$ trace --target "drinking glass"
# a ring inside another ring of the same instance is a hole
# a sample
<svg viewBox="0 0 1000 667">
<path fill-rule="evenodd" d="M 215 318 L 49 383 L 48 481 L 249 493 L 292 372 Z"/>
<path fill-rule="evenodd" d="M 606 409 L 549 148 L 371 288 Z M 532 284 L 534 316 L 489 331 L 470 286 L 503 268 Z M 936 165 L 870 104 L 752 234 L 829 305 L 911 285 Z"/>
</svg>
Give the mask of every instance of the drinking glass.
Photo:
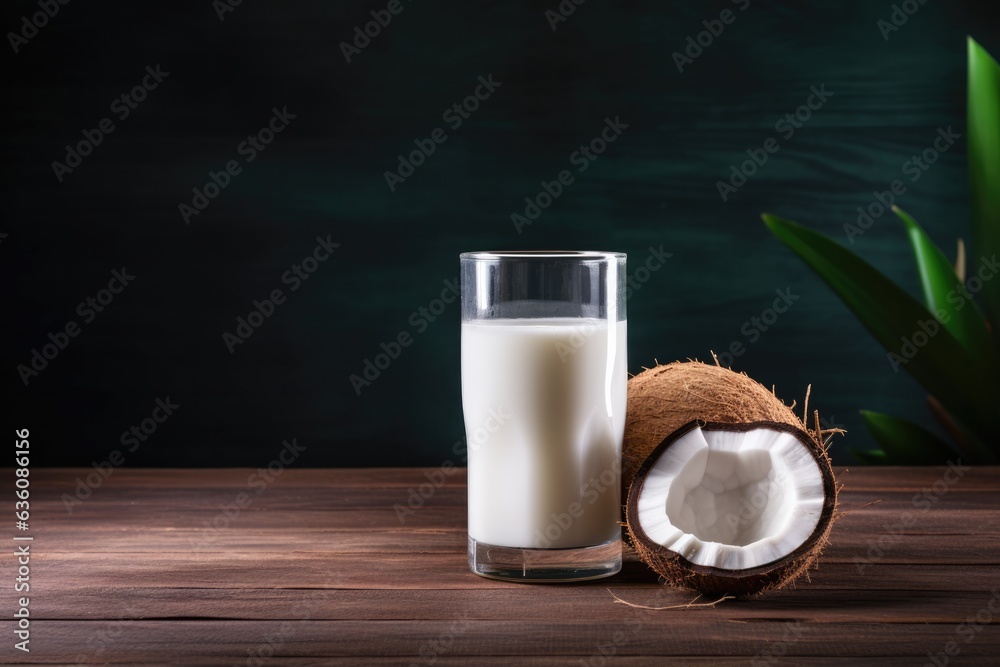
<svg viewBox="0 0 1000 667">
<path fill-rule="evenodd" d="M 461 254 L 462 333 L 461 338 L 462 396 L 468 448 L 468 563 L 474 573 L 487 577 L 527 581 L 568 581 L 599 578 L 617 573 L 621 567 L 620 518 L 621 451 L 625 419 L 627 368 L 626 352 L 625 253 L 581 251 L 512 251 L 508 252 L 470 252 Z"/>
</svg>

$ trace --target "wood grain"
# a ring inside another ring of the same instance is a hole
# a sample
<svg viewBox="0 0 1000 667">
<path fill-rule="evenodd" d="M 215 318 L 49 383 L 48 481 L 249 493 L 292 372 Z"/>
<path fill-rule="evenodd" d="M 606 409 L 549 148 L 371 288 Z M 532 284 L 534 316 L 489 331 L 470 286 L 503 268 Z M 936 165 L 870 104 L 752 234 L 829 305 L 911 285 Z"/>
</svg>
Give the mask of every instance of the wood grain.
<svg viewBox="0 0 1000 667">
<path fill-rule="evenodd" d="M 840 469 L 842 511 L 820 566 L 792 590 L 778 591 L 758 601 L 727 601 L 714 608 L 651 610 L 629 607 L 614 600 L 655 607 L 685 605 L 693 596 L 667 588 L 627 549 L 622 573 L 606 580 L 576 585 L 528 586 L 481 579 L 468 572 L 465 555 L 465 471 L 455 470 L 401 523 L 394 508 L 428 480 L 426 469 L 287 470 L 259 492 L 247 482 L 253 469 L 118 470 L 69 512 L 61 496 L 72 493 L 83 469 L 39 469 L 32 472 L 31 654 L 2 649 L 2 662 L 244 664 L 253 657 L 263 664 L 400 665 L 529 665 L 598 664 L 609 655 L 619 665 L 749 664 L 754 656 L 775 658 L 767 664 L 922 664 L 953 640 L 961 651 L 959 664 L 991 664 L 1000 654 L 1000 615 L 987 607 L 1000 591 L 1000 468 L 975 468 L 947 488 L 937 486 L 944 469 Z M 2 609 L 14 608 L 14 591 L 0 586 Z M 235 514 L 232 502 L 242 492 L 253 501 Z M 7 551 L 2 558 L 4 572 L 14 572 L 14 557 Z M 0 626 L 10 637 L 14 622 L 4 620 Z"/>
</svg>

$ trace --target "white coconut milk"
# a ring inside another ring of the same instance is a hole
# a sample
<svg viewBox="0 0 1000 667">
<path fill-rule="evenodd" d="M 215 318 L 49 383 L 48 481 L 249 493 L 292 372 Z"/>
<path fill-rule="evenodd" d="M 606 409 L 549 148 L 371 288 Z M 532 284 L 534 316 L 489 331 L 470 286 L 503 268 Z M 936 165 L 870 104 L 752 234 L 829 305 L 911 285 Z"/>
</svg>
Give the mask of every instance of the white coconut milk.
<svg viewBox="0 0 1000 667">
<path fill-rule="evenodd" d="M 474 321 L 462 323 L 462 388 L 469 452 L 469 535 L 478 541 L 499 546 L 530 548 L 565 548 L 600 545 L 620 535 L 620 460 L 626 404 L 626 321 L 611 324 L 599 319 L 555 318 Z"/>
</svg>

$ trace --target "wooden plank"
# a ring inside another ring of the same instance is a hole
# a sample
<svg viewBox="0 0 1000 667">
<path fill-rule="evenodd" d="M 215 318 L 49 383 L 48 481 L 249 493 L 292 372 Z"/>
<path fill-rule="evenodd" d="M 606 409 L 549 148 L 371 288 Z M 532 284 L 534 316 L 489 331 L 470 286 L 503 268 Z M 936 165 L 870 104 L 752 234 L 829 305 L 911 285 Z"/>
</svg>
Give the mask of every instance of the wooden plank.
<svg viewBox="0 0 1000 667">
<path fill-rule="evenodd" d="M 427 475 L 441 468 L 314 468 L 285 469 L 276 479 L 274 486 L 290 485 L 311 486 L 319 488 L 403 488 L 428 482 Z M 104 488 L 134 486 L 152 490 L 158 487 L 174 489 L 194 488 L 199 489 L 211 488 L 224 489 L 245 487 L 248 478 L 259 470 L 251 468 L 123 468 L 116 469 L 103 483 Z M 837 479 L 849 490 L 912 490 L 930 485 L 942 477 L 948 466 L 906 467 L 859 467 L 836 467 Z M 37 468 L 32 470 L 32 481 L 50 486 L 59 493 L 74 490 L 77 477 L 85 478 L 94 470 L 85 468 Z M 1000 485 L 1000 466 L 977 466 L 953 487 L 959 489 L 995 491 Z M 464 486 L 467 481 L 465 468 L 454 467 L 443 471 L 443 486 Z"/>
<path fill-rule="evenodd" d="M 111 596 L 106 586 L 73 587 L 54 596 L 43 589 L 33 602 L 32 617 L 42 620 L 151 619 L 211 618 L 221 620 L 261 620 L 295 618 L 306 608 L 314 620 L 447 620 L 456 618 L 515 621 L 546 621 L 562 617 L 567 609 L 586 610 L 586 619 L 595 624 L 620 623 L 636 614 L 660 622 L 696 626 L 706 620 L 748 621 L 797 619 L 813 623 L 856 622 L 861 611 L 866 621 L 884 623 L 956 623 L 983 606 L 991 596 L 985 591 L 895 591 L 871 588 L 867 600 L 859 600 L 857 590 L 804 589 L 777 591 L 759 600 L 729 600 L 714 609 L 686 608 L 644 611 L 617 601 L 615 596 L 630 603 L 652 607 L 681 607 L 696 598 L 694 594 L 663 587 L 637 587 L 612 583 L 564 587 L 545 595 L 534 586 L 514 585 L 490 588 L 401 590 L 371 589 L 184 588 L 118 587 Z"/>
<path fill-rule="evenodd" d="M 87 656 L 86 650 L 102 632 L 108 637 L 106 654 L 112 652 L 118 661 L 182 661 L 188 656 L 245 656 L 266 649 L 280 657 L 431 656 L 436 652 L 454 657 L 505 656 L 567 656 L 585 660 L 614 649 L 615 655 L 674 656 L 752 656 L 780 645 L 786 656 L 842 657 L 900 657 L 925 658 L 928 651 L 936 651 L 957 637 L 955 624 L 883 624 L 862 622 L 818 625 L 791 620 L 739 622 L 703 620 L 692 633 L 692 626 L 638 618 L 625 628 L 595 624 L 584 619 L 541 622 L 454 619 L 447 621 L 329 621 L 307 620 L 242 621 L 39 621 L 35 626 L 38 637 L 45 637 L 30 654 L 31 662 L 68 661 Z M 1000 654 L 1000 624 L 986 625 L 961 647 L 963 657 L 986 657 Z M 0 622 L 1 631 L 9 635 L 13 622 Z"/>
<path fill-rule="evenodd" d="M 214 527 L 224 530 L 246 530 L 279 531 L 292 536 L 301 531 L 399 531 L 402 535 L 412 531 L 451 531 L 463 533 L 468 529 L 464 507 L 445 507 L 429 503 L 400 519 L 400 514 L 390 506 L 358 509 L 320 510 L 315 505 L 273 510 L 262 501 L 234 514 L 226 514 L 216 503 L 204 505 L 202 509 L 179 510 L 166 507 L 104 508 L 97 504 L 76 510 L 72 516 L 40 509 L 32 515 L 39 535 L 58 535 L 61 529 L 91 524 L 132 529 L 199 530 L 214 534 Z M 934 509 L 923 511 L 909 507 L 887 508 L 876 505 L 850 513 L 834 524 L 833 535 L 846 531 L 877 536 L 889 532 L 938 535 L 1000 535 L 1000 509 L 952 509 L 943 499 Z M 912 521 L 908 527 L 903 521 Z"/>
<path fill-rule="evenodd" d="M 417 486 L 365 489 L 351 487 L 338 489 L 297 486 L 294 490 L 282 487 L 277 493 L 266 488 L 245 486 L 240 489 L 192 488 L 175 490 L 162 488 L 147 489 L 137 486 L 98 489 L 93 497 L 82 502 L 64 502 L 45 485 L 39 485 L 38 498 L 33 504 L 35 509 L 67 518 L 99 508 L 106 510 L 126 510 L 143 515 L 153 515 L 166 511 L 219 512 L 222 506 L 232 506 L 241 492 L 251 500 L 249 511 L 303 509 L 318 511 L 373 509 L 394 509 L 396 504 L 419 511 L 422 506 L 447 507 L 464 511 L 467 500 L 466 487 L 440 487 L 424 496 L 416 495 Z M 883 490 L 843 490 L 840 496 L 840 511 L 852 513 L 870 506 L 876 511 L 929 511 L 946 503 L 952 510 L 993 510 L 1000 501 L 1000 487 L 990 490 L 965 489 L 954 485 L 938 495 L 928 486 L 926 492 Z M 408 493 L 409 489 L 415 490 L 413 497 Z"/>
<path fill-rule="evenodd" d="M 187 489 L 234 489 L 246 487 L 251 476 L 256 474 L 265 480 L 273 479 L 273 487 L 301 485 L 322 488 L 357 488 L 365 490 L 376 488 L 403 488 L 428 482 L 427 474 L 441 469 L 444 486 L 465 486 L 467 478 L 465 469 L 460 467 L 453 461 L 447 470 L 440 468 L 300 468 L 286 469 L 276 476 L 264 476 L 259 468 L 116 468 L 102 483 L 103 488 L 124 487 Z M 32 480 L 50 486 L 59 493 L 72 491 L 76 486 L 76 478 L 86 479 L 95 470 L 84 468 L 37 468 L 32 470 Z"/>
<path fill-rule="evenodd" d="M 218 531 L 177 528 L 123 530 L 117 527 L 59 528 L 59 541 L 50 542 L 48 529 L 37 538 L 39 549 L 48 555 L 71 553 L 119 553 L 164 555 L 183 552 L 231 554 L 235 557 L 250 552 L 261 554 L 274 553 L 371 554 L 379 556 L 389 554 L 465 554 L 467 547 L 467 533 L 457 530 L 330 530 L 318 528 L 297 528 L 293 530 L 266 529 L 241 525 Z M 888 533 L 881 531 L 854 531 L 848 525 L 837 526 L 823 555 L 822 563 L 854 563 L 856 559 L 868 560 L 882 552 L 884 561 L 891 563 L 963 564 L 1000 565 L 1000 534 Z M 879 537 L 887 533 L 891 539 L 879 547 Z"/>
<path fill-rule="evenodd" d="M 976 468 L 947 488 L 934 489 L 942 469 L 868 469 L 846 472 L 852 483 L 841 495 L 841 508 L 849 512 L 837 522 L 820 566 L 794 588 L 751 601 L 729 601 L 710 609 L 641 610 L 615 602 L 610 592 L 638 605 L 667 606 L 689 603 L 693 595 L 661 586 L 652 572 L 627 549 L 622 574 L 602 581 L 562 586 L 529 586 L 477 578 L 466 568 L 465 470 L 434 478 L 441 482 L 419 508 L 401 520 L 394 507 L 427 480 L 428 469 L 287 470 L 258 494 L 248 480 L 252 470 L 117 470 L 84 502 L 67 511 L 61 499 L 85 470 L 40 469 L 33 477 L 32 610 L 34 637 L 43 637 L 28 659 L 53 663 L 79 659 L 115 663 L 180 660 L 186 664 L 242 663 L 267 634 L 280 631 L 283 620 L 294 628 L 273 647 L 275 666 L 321 657 L 333 664 L 365 664 L 361 656 L 390 656 L 389 665 L 433 660 L 435 664 L 579 664 L 612 649 L 617 664 L 662 664 L 666 656 L 684 658 L 677 664 L 724 664 L 727 657 L 743 664 L 797 622 L 803 628 L 782 664 L 830 664 L 831 655 L 872 664 L 877 657 L 891 660 L 885 664 L 911 664 L 955 637 L 958 624 L 983 609 L 994 589 L 1000 590 L 1000 468 Z M 971 664 L 1000 652 L 1000 617 L 989 619 L 960 655 Z M 643 627 L 625 642 L 616 641 L 614 633 L 633 622 Z M 427 646 L 454 633 L 447 652 L 430 655 Z M 15 592 L 0 587 L 0 608 L 13 608 Z M 243 491 L 253 501 L 234 515 L 232 501 Z M 0 564 L 13 565 L 13 553 L 2 553 Z"/>
<path fill-rule="evenodd" d="M 405 501 L 395 504 L 392 499 L 357 498 L 356 505 L 335 507 L 320 497 L 306 497 L 300 500 L 273 502 L 267 497 L 250 497 L 249 506 L 237 507 L 234 497 L 193 499 L 188 505 L 173 503 L 92 504 L 75 510 L 72 515 L 40 503 L 31 507 L 39 525 L 56 529 L 71 529 L 86 521 L 105 526 L 110 515 L 119 515 L 131 525 L 153 528 L 216 528 L 235 523 L 273 527 L 275 519 L 287 521 L 288 525 L 308 529 L 329 529 L 380 528 L 397 531 L 455 529 L 456 520 L 466 521 L 465 502 L 452 502 L 448 499 L 435 497 L 426 501 L 422 507 L 407 507 Z M 984 532 L 1000 534 L 1000 496 L 946 497 L 932 503 L 915 505 L 907 500 L 884 498 L 865 498 L 844 494 L 840 507 L 841 515 L 837 521 L 848 521 L 854 530 L 869 531 L 885 523 L 895 523 L 901 518 L 909 521 L 902 527 L 911 531 L 927 525 L 938 531 L 940 525 L 949 525 L 957 533 L 980 534 Z"/>
<path fill-rule="evenodd" d="M 459 589 L 489 587 L 509 587 L 513 584 L 479 578 L 468 571 L 465 554 L 329 554 L 320 552 L 256 553 L 175 553 L 164 555 L 148 553 L 136 558 L 114 554 L 74 553 L 46 554 L 42 549 L 33 559 L 34 590 L 43 593 L 97 585 L 112 588 L 168 588 L 178 586 L 200 588 L 351 588 L 396 590 L 403 589 Z M 934 565 L 914 562 L 903 567 L 888 557 L 860 571 L 855 564 L 823 561 L 818 569 L 810 572 L 811 583 L 799 585 L 808 588 L 860 590 L 876 585 L 884 590 L 987 590 L 1000 583 L 1000 565 Z M 656 583 L 657 576 L 641 562 L 628 561 L 620 574 L 606 582 L 647 586 Z M 13 591 L 0 590 L 0 600 L 13 599 Z M 4 554 L 4 561 L 12 564 L 12 554 Z"/>
<path fill-rule="evenodd" d="M 612 655 L 613 662 L 602 662 L 602 656 L 577 656 L 518 656 L 516 660 L 517 667 L 558 667 L 607 664 L 616 667 L 664 667 L 665 659 L 661 656 L 634 656 Z M 469 657 L 438 655 L 433 657 L 407 656 L 369 658 L 356 656 L 348 657 L 324 657 L 321 664 L 330 667 L 412 667 L 416 665 L 437 665 L 441 667 L 469 667 Z M 859 659 L 850 657 L 835 658 L 798 656 L 781 658 L 770 656 L 760 664 L 795 667 L 810 667 L 851 666 L 859 664 Z M 718 656 L 700 657 L 671 655 L 668 664 L 683 667 L 746 667 L 751 663 L 749 657 Z M 185 657 L 184 664 L 189 667 L 209 667 L 247 664 L 247 655 L 236 658 L 224 656 L 210 657 Z M 272 656 L 261 662 L 268 667 L 316 667 L 317 658 Z M 878 667 L 913 667 L 920 664 L 911 657 L 866 658 L 863 665 Z M 509 667 L 512 663 L 510 656 L 475 656 L 476 667 Z M 995 657 L 962 656 L 961 661 L 954 663 L 963 667 L 996 667 Z M 135 664 L 130 660 L 117 660 L 114 655 L 100 654 L 102 664 Z M 46 662 L 49 667 L 78 667 L 80 663 Z"/>
</svg>

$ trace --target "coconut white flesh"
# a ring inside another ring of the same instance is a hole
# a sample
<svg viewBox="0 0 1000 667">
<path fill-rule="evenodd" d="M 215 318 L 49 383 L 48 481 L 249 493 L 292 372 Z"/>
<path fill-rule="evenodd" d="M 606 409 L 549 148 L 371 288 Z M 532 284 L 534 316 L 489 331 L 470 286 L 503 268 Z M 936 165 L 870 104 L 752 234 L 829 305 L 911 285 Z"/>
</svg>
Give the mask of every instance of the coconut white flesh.
<svg viewBox="0 0 1000 667">
<path fill-rule="evenodd" d="M 806 541 L 819 523 L 825 499 L 822 473 L 814 455 L 792 434 L 765 428 L 742 432 L 696 429 L 681 437 L 664 451 L 645 476 L 637 502 L 639 523 L 649 538 L 695 564 L 729 570 L 743 570 L 767 564 L 785 557 Z"/>
</svg>

